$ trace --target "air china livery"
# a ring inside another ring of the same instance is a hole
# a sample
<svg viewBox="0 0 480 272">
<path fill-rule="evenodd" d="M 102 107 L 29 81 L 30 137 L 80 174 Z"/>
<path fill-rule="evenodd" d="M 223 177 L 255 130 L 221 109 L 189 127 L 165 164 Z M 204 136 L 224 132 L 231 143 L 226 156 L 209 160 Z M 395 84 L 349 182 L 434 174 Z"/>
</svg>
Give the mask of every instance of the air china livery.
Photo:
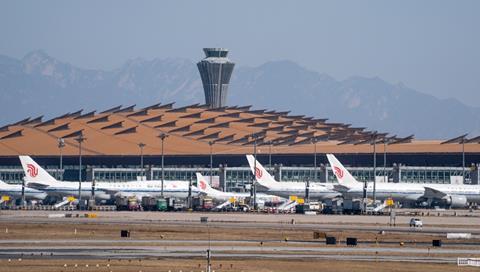
<svg viewBox="0 0 480 272">
<path fill-rule="evenodd" d="M 8 184 L 0 180 L 0 195 L 5 195 L 9 196 L 14 199 L 21 199 L 22 197 L 22 185 L 18 184 Z M 41 191 L 30 188 L 25 187 L 24 190 L 25 200 L 44 200 L 47 195 L 46 193 Z"/>
<path fill-rule="evenodd" d="M 468 206 L 469 203 L 476 202 L 480 202 L 480 186 L 476 185 L 463 185 L 441 184 L 401 183 L 376 183 L 376 198 L 380 200 L 391 198 L 397 201 L 414 202 L 420 203 L 427 201 L 441 201 L 453 208 L 460 208 Z M 363 182 L 357 181 L 341 163 L 337 159 L 333 154 L 327 154 L 327 158 L 339 183 L 336 187 L 345 197 L 359 198 L 363 197 Z M 368 182 L 367 187 L 368 196 L 371 196 L 373 189 L 373 182 Z"/>
<path fill-rule="evenodd" d="M 58 181 L 42 168 L 32 159 L 28 156 L 19 156 L 25 175 L 25 180 L 28 187 L 44 191 L 49 195 L 61 197 L 68 196 L 74 196 L 78 197 L 78 182 L 72 182 Z M 108 200 L 115 196 L 121 196 L 136 197 L 140 199 L 145 196 L 156 197 L 161 196 L 161 181 L 154 180 L 148 181 L 109 182 L 96 182 L 94 186 L 95 190 L 95 196 L 96 200 Z M 182 181 L 164 181 L 164 197 L 175 197 L 184 198 L 188 197 L 189 191 L 189 183 Z M 90 198 L 92 191 L 92 182 L 82 182 L 82 198 Z M 198 189 L 192 186 L 191 191 L 192 196 L 198 195 Z"/>
<path fill-rule="evenodd" d="M 257 160 L 255 165 L 255 158 L 251 155 L 246 155 L 252 172 L 255 176 L 258 185 L 264 188 L 266 193 L 286 198 L 289 198 L 290 196 L 305 197 L 306 191 L 306 184 L 302 182 L 277 182 L 264 168 Z M 333 184 L 310 183 L 309 194 L 310 199 L 315 199 L 320 200 L 331 199 L 341 195 L 341 194 L 333 189 Z"/>
<path fill-rule="evenodd" d="M 205 194 L 210 197 L 216 201 L 221 202 L 229 201 L 232 197 L 236 200 L 243 200 L 246 198 L 250 197 L 250 193 L 227 192 L 223 192 L 212 188 L 201 173 L 196 173 L 197 181 L 197 185 L 200 192 Z M 269 195 L 262 193 L 257 193 L 257 201 L 266 203 L 270 203 L 275 204 L 282 203 L 287 200 L 283 198 L 275 195 Z"/>
</svg>

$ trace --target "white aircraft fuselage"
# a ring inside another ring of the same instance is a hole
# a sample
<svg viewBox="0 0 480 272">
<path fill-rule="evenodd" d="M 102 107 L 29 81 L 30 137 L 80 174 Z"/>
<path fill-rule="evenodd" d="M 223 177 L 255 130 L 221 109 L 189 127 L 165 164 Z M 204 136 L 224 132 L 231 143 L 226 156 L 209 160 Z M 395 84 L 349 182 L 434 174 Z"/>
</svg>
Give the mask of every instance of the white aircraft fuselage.
<svg viewBox="0 0 480 272">
<path fill-rule="evenodd" d="M 413 202 L 429 200 L 435 201 L 439 200 L 443 201 L 451 207 L 465 207 L 468 203 L 480 201 L 480 185 L 474 185 L 438 184 L 416 183 L 387 183 L 377 182 L 375 188 L 375 193 L 376 199 L 383 200 L 391 198 L 396 201 L 406 201 Z M 336 187 L 346 198 L 363 198 L 363 183 L 356 180 L 351 174 L 338 160 L 333 154 L 327 154 L 327 158 L 339 183 Z M 373 196 L 374 186 L 373 182 L 368 182 L 367 187 L 367 197 L 371 198 Z"/>
<path fill-rule="evenodd" d="M 158 197 L 162 196 L 161 181 L 155 180 L 150 181 L 140 181 L 118 182 L 96 182 L 94 186 L 95 188 L 95 199 L 100 200 L 108 200 L 118 195 L 129 196 L 135 196 L 140 200 L 143 196 Z M 58 197 L 71 196 L 78 197 L 79 189 L 79 182 L 67 182 L 63 181 L 49 186 L 42 186 L 41 190 L 53 196 L 60 196 Z M 189 183 L 181 181 L 164 181 L 163 197 L 167 197 L 184 198 L 188 197 L 189 191 Z M 81 189 L 81 195 L 84 199 L 92 197 L 92 182 L 82 182 Z M 198 190 L 192 187 L 192 196 L 198 195 Z M 37 187 L 37 183 L 29 183 L 29 186 Z"/>
<path fill-rule="evenodd" d="M 306 196 L 306 184 L 299 182 L 276 182 L 278 183 L 268 186 L 264 186 L 257 182 L 257 186 L 261 188 L 258 189 L 268 194 L 279 196 L 284 198 L 288 198 L 291 196 L 295 196 L 303 198 L 307 197 Z M 322 200 L 329 199 L 333 198 L 339 195 L 339 192 L 335 191 L 332 184 L 327 184 L 311 183 L 309 190 L 309 198 L 312 199 Z"/>
<path fill-rule="evenodd" d="M 12 197 L 10 198 L 18 199 L 22 198 L 22 185 L 16 184 L 8 184 L 0 181 L 0 195 L 6 195 Z M 47 195 L 45 192 L 26 187 L 24 189 L 25 200 L 44 200 Z"/>
<path fill-rule="evenodd" d="M 377 183 L 376 186 L 375 195 L 376 199 L 383 200 L 390 198 L 397 201 L 419 201 L 426 197 L 425 192 L 425 188 L 431 188 L 450 196 L 459 197 L 465 197 L 467 202 L 480 202 L 480 186 L 476 185 L 466 185 L 444 184 L 405 183 Z M 363 198 L 363 186 L 355 187 L 343 192 L 344 196 L 348 198 Z M 367 197 L 371 198 L 373 195 L 373 182 L 369 182 L 367 188 Z"/>
</svg>

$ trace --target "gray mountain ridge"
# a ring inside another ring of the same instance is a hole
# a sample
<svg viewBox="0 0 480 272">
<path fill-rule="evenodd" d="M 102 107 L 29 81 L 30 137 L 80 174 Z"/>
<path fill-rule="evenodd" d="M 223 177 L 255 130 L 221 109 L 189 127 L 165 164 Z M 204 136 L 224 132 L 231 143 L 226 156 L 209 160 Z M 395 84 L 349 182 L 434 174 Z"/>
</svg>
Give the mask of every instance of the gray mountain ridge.
<svg viewBox="0 0 480 272">
<path fill-rule="evenodd" d="M 256 67 L 235 67 L 229 91 L 228 105 L 253 105 L 255 109 L 291 110 L 293 114 L 309 115 L 319 118 L 328 118 L 333 122 L 344 122 L 356 127 L 366 127 L 370 130 L 384 131 L 401 136 L 415 134 L 416 138 L 444 139 L 469 132 L 472 137 L 480 132 L 480 108 L 470 107 L 454 99 L 440 99 L 417 91 L 400 84 L 391 84 L 379 78 L 353 77 L 339 81 L 330 76 L 305 69 L 292 61 L 272 61 Z M 46 114 L 45 119 L 82 109 L 87 110 L 101 110 L 118 105 L 128 106 L 134 104 L 142 107 L 160 102 L 164 103 L 173 102 L 178 106 L 205 102 L 200 78 L 194 61 L 177 58 L 145 60 L 140 58 L 130 60 L 120 67 L 111 71 L 78 68 L 70 64 L 58 60 L 41 51 L 33 51 L 20 60 L 0 55 L 0 126 L 29 117 L 35 117 Z"/>
</svg>

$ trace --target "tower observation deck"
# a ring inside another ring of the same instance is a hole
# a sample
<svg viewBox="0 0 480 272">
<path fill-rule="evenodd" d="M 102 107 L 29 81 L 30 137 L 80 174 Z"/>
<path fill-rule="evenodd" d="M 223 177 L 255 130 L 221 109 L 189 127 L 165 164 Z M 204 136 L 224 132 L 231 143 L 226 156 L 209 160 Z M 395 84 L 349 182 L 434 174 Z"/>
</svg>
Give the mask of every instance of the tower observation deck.
<svg viewBox="0 0 480 272">
<path fill-rule="evenodd" d="M 205 95 L 206 104 L 211 108 L 218 108 L 226 106 L 226 102 L 230 78 L 235 64 L 227 58 L 228 49 L 222 48 L 203 48 L 207 57 L 196 64 L 198 68 L 201 76 Z"/>
</svg>

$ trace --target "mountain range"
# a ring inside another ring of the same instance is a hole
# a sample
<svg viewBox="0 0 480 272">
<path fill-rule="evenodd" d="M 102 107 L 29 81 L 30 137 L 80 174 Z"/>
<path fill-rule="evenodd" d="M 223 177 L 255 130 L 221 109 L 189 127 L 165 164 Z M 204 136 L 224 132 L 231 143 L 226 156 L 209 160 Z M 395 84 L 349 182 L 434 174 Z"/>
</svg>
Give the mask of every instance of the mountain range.
<svg viewBox="0 0 480 272">
<path fill-rule="evenodd" d="M 266 109 L 282 111 L 289 110 L 294 114 L 313 116 L 317 118 L 329 118 L 329 122 L 344 122 L 356 127 L 365 127 L 369 129 L 404 136 L 412 134 L 421 139 L 444 139 L 468 133 L 473 137 L 480 133 L 480 108 L 467 106 L 455 99 L 439 99 L 407 87 L 402 84 L 391 84 L 377 77 L 371 78 L 357 76 L 342 80 L 337 80 L 330 76 L 309 70 L 291 61 L 271 61 L 257 67 L 235 67 L 230 86 L 228 100 L 228 105 L 252 105 L 256 109 Z M 25 118 L 43 115 L 48 118 L 82 109 L 87 110 L 102 110 L 118 105 L 128 106 L 135 104 L 141 107 L 157 103 L 176 102 L 176 106 L 200 103 L 204 103 L 204 96 L 200 77 L 194 61 L 176 58 L 145 60 L 140 58 L 128 61 L 120 67 L 111 71 L 83 69 L 51 57 L 43 51 L 33 51 L 21 59 L 0 55 L 0 127 Z"/>
</svg>

